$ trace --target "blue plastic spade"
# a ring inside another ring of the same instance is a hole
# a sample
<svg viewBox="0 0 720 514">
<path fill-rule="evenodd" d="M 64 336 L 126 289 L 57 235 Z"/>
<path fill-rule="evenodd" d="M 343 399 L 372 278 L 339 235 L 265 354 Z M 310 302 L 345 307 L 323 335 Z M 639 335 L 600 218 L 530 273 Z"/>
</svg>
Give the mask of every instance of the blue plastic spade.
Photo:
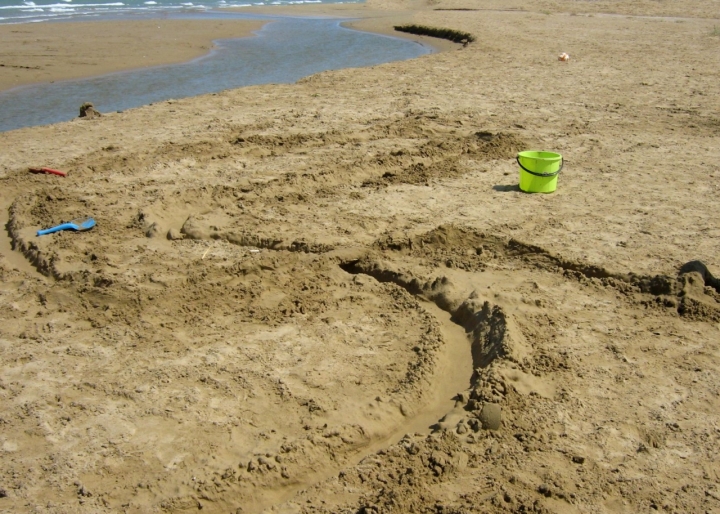
<svg viewBox="0 0 720 514">
<path fill-rule="evenodd" d="M 65 230 L 84 231 L 89 230 L 95 226 L 96 222 L 93 218 L 89 217 L 85 218 L 78 218 L 47 229 L 37 231 L 37 236 L 41 236 L 59 231 Z"/>
</svg>

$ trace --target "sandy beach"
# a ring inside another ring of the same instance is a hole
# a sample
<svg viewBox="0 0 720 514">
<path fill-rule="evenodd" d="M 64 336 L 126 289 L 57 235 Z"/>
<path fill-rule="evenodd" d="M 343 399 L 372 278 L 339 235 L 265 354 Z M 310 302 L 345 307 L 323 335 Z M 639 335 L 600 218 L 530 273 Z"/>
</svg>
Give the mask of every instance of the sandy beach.
<svg viewBox="0 0 720 514">
<path fill-rule="evenodd" d="M 2 132 L 0 139 L 0 373 L 0 512 L 418 513 L 523 512 L 552 513 L 720 512 L 720 381 L 720 226 L 717 219 L 720 164 L 720 47 L 716 3 L 522 1 L 469 4 L 461 0 L 418 2 L 373 0 L 356 10 L 381 13 L 358 22 L 388 32 L 397 21 L 470 32 L 477 41 L 407 61 L 319 73 L 293 84 L 257 86 L 165 102 L 60 124 Z M 519 191 L 516 154 L 524 149 L 560 152 L 564 161 L 555 193 L 530 195 Z M 97 220 L 93 230 L 36 236 L 37 231 L 85 215 Z M 194 23 L 187 26 L 188 51 L 202 53 L 216 35 Z M 95 54 L 85 75 L 124 68 Z M 23 80 L 61 80 L 55 68 L 47 64 Z M 27 171 L 44 166 L 68 172 L 66 177 Z M 253 27 L 233 22 L 221 30 L 241 34 Z M 101 26 L 77 27 L 99 35 Z M 323 14 L 321 6 L 300 12 Z"/>
</svg>

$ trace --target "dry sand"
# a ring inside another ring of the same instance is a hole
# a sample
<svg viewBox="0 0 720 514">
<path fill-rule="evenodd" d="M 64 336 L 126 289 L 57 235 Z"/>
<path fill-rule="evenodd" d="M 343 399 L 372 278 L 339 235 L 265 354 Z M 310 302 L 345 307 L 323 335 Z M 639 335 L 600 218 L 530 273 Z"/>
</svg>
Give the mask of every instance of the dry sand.
<svg viewBox="0 0 720 514">
<path fill-rule="evenodd" d="M 4 133 L 0 138 L 0 211 L 7 229 L 0 241 L 0 510 L 7 512 L 274 512 L 281 513 L 648 512 L 720 512 L 720 292 L 720 226 L 717 219 L 720 166 L 720 44 L 711 0 L 688 4 L 539 1 L 483 4 L 483 10 L 435 10 L 469 8 L 460 0 L 435 0 L 430 4 L 375 4 L 372 8 L 402 11 L 415 23 L 466 30 L 479 39 L 465 48 L 386 65 L 321 73 L 290 85 L 261 86 L 157 104 L 97 118 Z M 517 191 L 516 152 L 532 148 L 559 151 L 566 158 L 557 193 L 530 196 Z M 92 231 L 35 237 L 35 230 L 90 213 L 99 222 Z M 68 177 L 28 174 L 27 166 L 50 166 L 70 172 Z M 560 51 L 571 54 L 568 64 L 556 60 Z"/>
</svg>

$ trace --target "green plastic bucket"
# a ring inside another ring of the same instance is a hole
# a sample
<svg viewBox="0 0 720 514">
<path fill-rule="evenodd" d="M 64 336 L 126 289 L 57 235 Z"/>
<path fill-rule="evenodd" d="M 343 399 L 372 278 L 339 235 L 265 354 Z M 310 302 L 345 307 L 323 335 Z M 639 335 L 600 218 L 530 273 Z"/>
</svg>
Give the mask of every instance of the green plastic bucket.
<svg viewBox="0 0 720 514">
<path fill-rule="evenodd" d="M 553 152 L 535 151 L 525 151 L 517 153 L 517 161 L 520 168 L 520 177 L 519 186 L 522 191 L 530 193 L 550 193 L 556 191 L 558 175 L 563 166 L 563 160 L 561 155 Z"/>
</svg>

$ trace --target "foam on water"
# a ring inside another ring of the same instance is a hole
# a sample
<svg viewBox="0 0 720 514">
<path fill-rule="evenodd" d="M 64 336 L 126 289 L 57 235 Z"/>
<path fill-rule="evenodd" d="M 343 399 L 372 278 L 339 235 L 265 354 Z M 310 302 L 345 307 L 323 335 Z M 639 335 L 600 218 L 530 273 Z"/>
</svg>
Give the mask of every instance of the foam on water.
<svg viewBox="0 0 720 514">
<path fill-rule="evenodd" d="M 77 18 L 78 19 L 98 14 L 123 16 L 132 15 L 158 15 L 164 12 L 174 12 L 183 10 L 198 11 L 236 7 L 247 7 L 251 5 L 246 0 L 213 0 L 199 4 L 186 0 L 125 0 L 121 1 L 113 0 L 84 2 L 80 0 L 0 0 L 0 9 L 3 13 L 0 23 L 21 23 L 33 21 L 53 21 Z M 364 0 L 339 1 L 335 0 L 259 0 L 252 5 L 283 5 L 309 3 L 360 3 Z"/>
</svg>

